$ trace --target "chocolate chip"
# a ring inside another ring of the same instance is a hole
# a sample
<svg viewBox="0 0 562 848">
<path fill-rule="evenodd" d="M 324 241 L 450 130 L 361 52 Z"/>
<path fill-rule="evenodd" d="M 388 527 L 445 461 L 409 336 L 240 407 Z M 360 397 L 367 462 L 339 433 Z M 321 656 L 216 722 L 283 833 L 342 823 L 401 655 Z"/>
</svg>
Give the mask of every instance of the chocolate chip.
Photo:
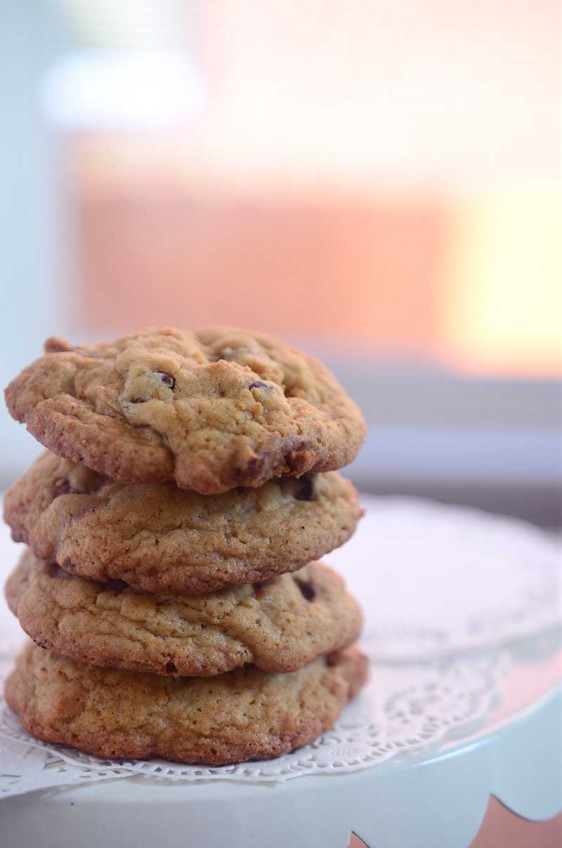
<svg viewBox="0 0 562 848">
<path fill-rule="evenodd" d="M 107 589 L 116 593 L 119 594 L 123 591 L 128 588 L 127 583 L 119 579 L 111 579 L 107 582 L 106 587 Z"/>
<path fill-rule="evenodd" d="M 270 592 L 272 584 L 272 580 L 270 577 L 269 579 L 253 584 L 253 589 L 254 595 L 257 599 L 261 599 Z"/>
<path fill-rule="evenodd" d="M 306 601 L 310 602 L 314 601 L 316 595 L 316 591 L 312 583 L 297 577 L 293 577 L 294 581 L 298 587 L 302 595 Z"/>
<path fill-rule="evenodd" d="M 166 663 L 165 668 L 166 673 L 171 674 L 176 674 L 177 672 L 177 668 L 174 662 L 170 661 L 170 662 Z"/>
<path fill-rule="evenodd" d="M 234 469 L 234 473 L 237 479 L 246 479 L 248 475 L 253 478 L 259 476 L 265 464 L 268 457 L 268 452 L 264 452 L 264 455 L 252 456 L 251 458 L 244 462 L 242 466 Z"/>
<path fill-rule="evenodd" d="M 315 488 L 315 482 L 316 474 L 307 474 L 295 480 L 295 485 L 293 495 L 297 500 L 304 501 L 316 501 L 317 495 Z"/>
<path fill-rule="evenodd" d="M 63 495 L 69 494 L 73 494 L 75 490 L 73 488 L 70 483 L 68 479 L 57 479 L 54 484 L 53 491 L 53 498 L 57 498 Z"/>
<path fill-rule="evenodd" d="M 254 381 L 247 386 L 248 390 L 257 389 L 263 389 L 270 390 L 270 386 L 269 386 L 265 383 L 262 381 Z"/>
<path fill-rule="evenodd" d="M 80 474 L 75 480 L 75 486 L 66 478 L 60 478 L 55 481 L 53 488 L 53 499 L 69 494 L 92 494 L 98 491 L 102 486 L 104 481 L 102 476 L 95 473 L 96 472 L 81 469 L 87 473 Z"/>
<path fill-rule="evenodd" d="M 163 372 L 155 372 L 155 376 L 159 377 L 161 384 L 168 387 L 171 389 L 173 389 L 175 385 L 175 380 L 170 374 Z"/>
</svg>

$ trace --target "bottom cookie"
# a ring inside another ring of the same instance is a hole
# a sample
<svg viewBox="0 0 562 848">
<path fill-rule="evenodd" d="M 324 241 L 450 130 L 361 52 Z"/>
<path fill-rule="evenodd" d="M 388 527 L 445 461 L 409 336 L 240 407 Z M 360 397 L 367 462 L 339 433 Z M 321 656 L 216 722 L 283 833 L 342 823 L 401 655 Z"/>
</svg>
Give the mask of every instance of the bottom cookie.
<svg viewBox="0 0 562 848">
<path fill-rule="evenodd" d="M 284 674 L 272 674 L 248 667 L 211 678 L 169 678 L 147 673 L 141 674 L 80 664 L 30 644 L 21 653 L 5 685 L 6 700 L 26 730 L 43 740 L 72 746 L 103 758 L 162 758 L 178 762 L 218 765 L 279 756 L 311 742 L 332 726 L 346 704 L 364 684 L 367 674 L 367 659 L 357 648 L 349 648 L 318 659 L 298 671 Z"/>
</svg>

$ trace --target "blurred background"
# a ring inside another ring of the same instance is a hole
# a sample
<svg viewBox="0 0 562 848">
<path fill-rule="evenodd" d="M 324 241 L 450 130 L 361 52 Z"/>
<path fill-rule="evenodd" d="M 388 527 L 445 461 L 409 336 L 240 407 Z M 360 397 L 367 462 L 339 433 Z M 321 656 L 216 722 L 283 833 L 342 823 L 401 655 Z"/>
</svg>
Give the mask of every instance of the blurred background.
<svg viewBox="0 0 562 848">
<path fill-rule="evenodd" d="M 219 323 L 255 328 L 284 336 L 326 359 L 364 409 L 371 432 L 349 475 L 368 491 L 428 496 L 521 516 L 550 527 L 560 523 L 560 372 L 562 368 L 562 244 L 560 34 L 558 0 L 409 0 L 211 0 L 2 0 L 0 7 L 0 225 L 0 375 L 3 385 L 41 351 L 42 339 L 53 333 L 77 342 L 106 339 L 143 325 L 167 324 L 190 328 Z M 8 484 L 41 448 L 2 410 L 0 417 L 0 487 Z"/>
</svg>

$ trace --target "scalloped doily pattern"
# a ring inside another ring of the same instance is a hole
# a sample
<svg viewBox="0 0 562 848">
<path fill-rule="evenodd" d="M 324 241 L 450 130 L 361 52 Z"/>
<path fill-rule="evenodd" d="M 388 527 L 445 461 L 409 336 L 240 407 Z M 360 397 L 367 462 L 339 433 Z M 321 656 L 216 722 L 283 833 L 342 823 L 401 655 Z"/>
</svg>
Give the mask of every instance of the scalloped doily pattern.
<svg viewBox="0 0 562 848">
<path fill-rule="evenodd" d="M 355 702 L 349 705 L 335 727 L 311 745 L 274 760 L 220 767 L 189 766 L 161 761 L 104 761 L 71 749 L 42 743 L 27 735 L 2 699 L 0 703 L 0 764 L 4 764 L 0 772 L 0 798 L 41 788 L 135 775 L 186 781 L 219 779 L 223 780 L 281 782 L 304 775 L 320 775 L 358 771 L 397 756 L 431 746 L 458 728 L 483 717 L 499 694 L 508 659 L 505 652 L 486 657 L 445 662 L 411 669 L 372 666 L 370 683 Z"/>
</svg>

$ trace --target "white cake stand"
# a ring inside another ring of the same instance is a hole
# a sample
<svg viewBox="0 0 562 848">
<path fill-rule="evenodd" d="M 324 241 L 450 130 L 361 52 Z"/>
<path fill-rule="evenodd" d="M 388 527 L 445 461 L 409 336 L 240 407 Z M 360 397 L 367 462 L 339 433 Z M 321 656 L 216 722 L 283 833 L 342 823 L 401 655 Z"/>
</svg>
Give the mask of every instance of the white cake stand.
<svg viewBox="0 0 562 848">
<path fill-rule="evenodd" d="M 562 656 L 559 631 L 555 627 L 558 588 L 547 543 L 533 536 L 536 531 L 485 517 L 411 503 L 388 506 L 388 501 L 369 501 L 371 519 L 335 559 L 354 591 L 363 598 L 369 620 L 384 621 L 384 630 L 367 630 L 367 647 L 374 658 L 373 687 L 396 667 L 399 675 L 414 679 L 440 645 L 457 649 L 459 659 L 476 656 L 485 665 L 487 656 L 508 658 L 499 685 L 472 721 L 457 721 L 453 697 L 449 714 L 440 701 L 439 722 L 450 722 L 450 727 L 421 745 L 412 745 L 408 735 L 416 710 L 416 696 L 410 697 L 403 736 L 394 732 L 394 755 L 352 773 L 303 775 L 283 782 L 215 780 L 167 780 L 147 773 L 36 791 L 0 799 L 0 848 L 106 848 L 114 845 L 123 848 L 347 848 L 353 831 L 371 848 L 468 848 L 482 823 L 491 794 L 516 814 L 530 820 L 546 820 L 562 809 L 562 691 L 560 687 Z M 410 607 L 402 620 L 416 624 L 414 631 L 392 626 L 392 611 L 378 602 L 381 592 L 387 600 L 396 581 L 398 596 L 410 587 Z M 463 585 L 467 567 L 464 561 L 446 577 L 450 547 L 470 562 L 475 583 Z M 11 632 L 0 632 L 0 650 L 15 631 L 9 617 L 0 609 L 0 626 L 10 622 Z M 388 706 L 395 726 L 400 724 L 404 703 Z M 0 778 L 10 770 L 0 735 Z M 431 696 L 419 707 L 430 724 L 433 720 Z M 373 556 L 382 561 L 393 558 L 393 569 L 373 568 Z M 4 552 L 8 570 L 16 556 L 6 539 Z M 438 622 L 436 591 L 447 606 Z M 488 579 L 490 555 L 493 574 L 502 576 L 499 587 Z M 433 609 L 429 621 L 415 620 L 418 611 Z M 420 559 L 427 546 L 427 563 Z M 436 575 L 433 566 L 441 555 Z"/>
<path fill-rule="evenodd" d="M 546 820 L 562 809 L 560 766 L 562 762 L 561 738 L 562 694 L 552 685 L 561 668 L 562 652 L 558 651 L 539 662 L 515 664 L 508 677 L 503 702 L 491 712 L 481 728 L 416 757 L 404 757 L 352 774 L 298 778 L 281 784 L 238 784 L 208 781 L 189 785 L 137 777 L 48 791 L 6 799 L 0 802 L 0 843 L 3 848 L 58 848 L 62 846 L 140 848 L 245 848 L 252 845 L 270 848 L 347 848 L 353 830 L 369 848 L 468 848 L 478 831 L 492 794 L 517 815 L 532 820 Z"/>
</svg>

